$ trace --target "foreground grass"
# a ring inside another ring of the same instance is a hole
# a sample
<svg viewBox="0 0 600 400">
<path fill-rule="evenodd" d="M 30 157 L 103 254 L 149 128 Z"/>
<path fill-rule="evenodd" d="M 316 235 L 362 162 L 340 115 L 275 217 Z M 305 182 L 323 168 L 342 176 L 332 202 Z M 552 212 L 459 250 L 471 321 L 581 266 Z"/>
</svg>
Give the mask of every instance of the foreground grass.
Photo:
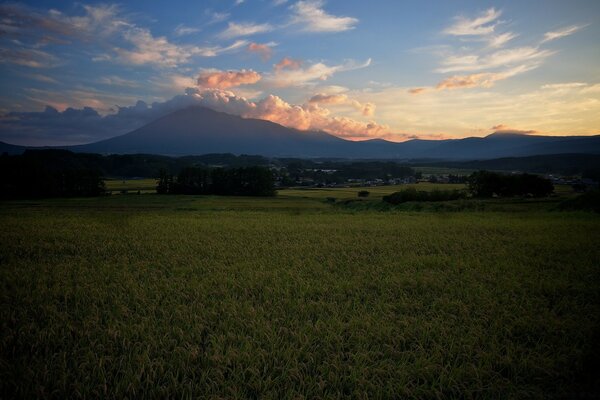
<svg viewBox="0 0 600 400">
<path fill-rule="evenodd" d="M 0 397 L 168 397 L 241 398 L 389 398 L 412 397 L 509 398 L 595 395 L 593 384 L 597 369 L 600 316 L 599 219 L 586 213 L 525 212 L 358 212 L 337 208 L 318 200 L 289 197 L 258 199 L 141 195 L 0 204 L 0 322 Z"/>
</svg>

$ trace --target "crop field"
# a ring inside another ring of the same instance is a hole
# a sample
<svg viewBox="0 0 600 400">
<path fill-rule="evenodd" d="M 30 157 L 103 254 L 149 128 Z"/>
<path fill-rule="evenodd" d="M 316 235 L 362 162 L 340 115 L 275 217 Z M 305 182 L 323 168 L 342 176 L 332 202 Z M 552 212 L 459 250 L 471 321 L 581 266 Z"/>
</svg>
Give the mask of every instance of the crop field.
<svg viewBox="0 0 600 400">
<path fill-rule="evenodd" d="M 3 201 L 0 209 L 0 397 L 81 398 L 265 398 L 269 399 L 358 398 L 595 398 L 600 395 L 598 384 L 600 329 L 600 217 L 594 213 L 553 211 L 558 199 L 510 201 L 491 200 L 476 211 L 443 211 L 402 209 L 360 210 L 325 201 L 327 197 L 356 198 L 356 189 L 282 190 L 276 198 L 255 198 L 134 194 L 78 199 Z M 373 187 L 366 204 L 397 188 Z"/>
<path fill-rule="evenodd" d="M 154 193 L 156 190 L 157 180 L 145 178 L 146 179 L 128 179 L 124 180 L 120 179 L 106 179 L 105 182 L 106 190 L 111 192 L 115 194 L 120 193 L 123 191 L 130 192 L 135 192 L 139 191 L 142 193 Z"/>
</svg>

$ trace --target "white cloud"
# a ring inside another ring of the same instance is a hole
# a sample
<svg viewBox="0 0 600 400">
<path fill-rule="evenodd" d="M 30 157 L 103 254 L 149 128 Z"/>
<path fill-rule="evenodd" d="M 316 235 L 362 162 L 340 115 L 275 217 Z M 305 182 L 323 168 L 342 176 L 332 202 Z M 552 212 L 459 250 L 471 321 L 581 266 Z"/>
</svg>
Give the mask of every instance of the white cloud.
<svg viewBox="0 0 600 400">
<path fill-rule="evenodd" d="M 587 86 L 587 84 L 586 83 L 578 82 L 567 82 L 569 83 L 564 83 L 546 84 L 541 86 L 541 89 L 544 89 L 557 90 L 578 88 Z"/>
<path fill-rule="evenodd" d="M 553 31 L 552 31 L 545 33 L 544 38 L 542 41 L 542 43 L 554 40 L 571 35 L 572 34 L 585 27 L 585 26 L 578 25 L 574 25 L 572 26 L 566 27 L 559 30 Z"/>
<path fill-rule="evenodd" d="M 304 0 L 298 2 L 290 7 L 293 12 L 291 24 L 300 26 L 300 30 L 307 32 L 339 32 L 353 29 L 358 22 L 358 19 L 352 17 L 338 16 L 334 16 L 329 14 L 323 10 L 323 2 L 319 0 Z"/>
<path fill-rule="evenodd" d="M 442 66 L 436 69 L 436 72 L 445 73 L 463 71 L 476 71 L 526 63 L 537 63 L 555 53 L 552 51 L 539 49 L 538 47 L 521 47 L 501 50 L 485 55 L 472 54 L 457 56 L 450 56 L 442 61 Z"/>
<path fill-rule="evenodd" d="M 501 34 L 492 36 L 488 39 L 488 43 L 490 47 L 495 48 L 499 48 L 503 46 L 508 42 L 518 36 L 518 35 L 511 32 L 506 32 Z"/>
<path fill-rule="evenodd" d="M 371 63 L 371 59 L 367 59 L 364 63 L 358 64 L 354 61 L 349 61 L 345 63 L 337 65 L 329 66 L 323 63 L 317 63 L 304 67 L 299 64 L 295 64 L 293 68 L 275 68 L 274 72 L 266 76 L 266 80 L 277 87 L 296 86 L 302 86 L 317 81 L 325 81 L 336 73 L 339 72 L 354 70 L 368 67 Z"/>
<path fill-rule="evenodd" d="M 493 23 L 501 15 L 501 11 L 499 11 L 494 8 L 490 8 L 479 16 L 473 19 L 462 17 L 457 17 L 455 23 L 451 26 L 445 29 L 444 32 L 449 35 L 460 36 L 470 36 L 487 35 L 494 32 L 495 26 Z"/>
<path fill-rule="evenodd" d="M 190 27 L 183 25 L 185 24 L 180 24 L 175 28 L 174 33 L 177 36 L 183 36 L 199 32 L 202 29 L 198 28 Z"/>
</svg>

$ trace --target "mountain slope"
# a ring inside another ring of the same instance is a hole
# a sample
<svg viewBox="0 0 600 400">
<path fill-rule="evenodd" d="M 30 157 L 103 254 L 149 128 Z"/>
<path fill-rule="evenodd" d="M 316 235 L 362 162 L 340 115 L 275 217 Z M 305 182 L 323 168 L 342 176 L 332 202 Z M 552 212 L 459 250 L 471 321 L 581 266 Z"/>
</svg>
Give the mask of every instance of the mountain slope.
<svg viewBox="0 0 600 400">
<path fill-rule="evenodd" d="M 200 107 L 190 107 L 172 113 L 127 134 L 95 143 L 72 147 L 73 150 L 80 151 L 106 153 L 139 153 L 177 155 L 219 153 L 258 154 L 270 156 L 284 156 L 288 155 L 312 157 L 329 155 L 329 149 L 341 146 L 351 151 L 352 144 L 347 141 L 323 132 L 304 132 L 289 128 L 264 120 L 246 119 Z"/>
</svg>

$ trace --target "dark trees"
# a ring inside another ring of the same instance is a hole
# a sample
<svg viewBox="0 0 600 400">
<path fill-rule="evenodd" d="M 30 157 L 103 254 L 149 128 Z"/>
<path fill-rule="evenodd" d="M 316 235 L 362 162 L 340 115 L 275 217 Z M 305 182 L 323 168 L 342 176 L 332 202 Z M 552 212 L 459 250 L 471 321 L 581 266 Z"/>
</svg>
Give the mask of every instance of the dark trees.
<svg viewBox="0 0 600 400">
<path fill-rule="evenodd" d="M 59 150 L 31 151 L 27 150 L 23 155 L 15 156 L 0 156 L 0 196 L 6 198 L 28 198 L 61 197 L 96 196 L 103 194 L 105 189 L 100 170 L 94 167 L 93 163 L 83 163 L 73 157 L 71 152 Z"/>
<path fill-rule="evenodd" d="M 252 196 L 271 196 L 275 195 L 274 179 L 272 172 L 268 169 L 263 167 L 245 167 L 225 169 L 221 168 L 212 169 L 193 167 L 189 167 L 182 170 L 175 179 L 164 171 L 161 174 L 158 181 L 157 192 L 167 194 L 191 194 L 204 195 L 208 194 L 225 195 Z"/>
<path fill-rule="evenodd" d="M 521 196 L 525 196 L 542 197 L 550 195 L 554 190 L 554 186 L 549 180 L 537 175 L 527 174 L 507 175 L 486 171 L 478 171 L 469 176 L 468 181 L 469 190 L 474 197 L 491 197 L 496 196 L 500 197 Z"/>
</svg>

